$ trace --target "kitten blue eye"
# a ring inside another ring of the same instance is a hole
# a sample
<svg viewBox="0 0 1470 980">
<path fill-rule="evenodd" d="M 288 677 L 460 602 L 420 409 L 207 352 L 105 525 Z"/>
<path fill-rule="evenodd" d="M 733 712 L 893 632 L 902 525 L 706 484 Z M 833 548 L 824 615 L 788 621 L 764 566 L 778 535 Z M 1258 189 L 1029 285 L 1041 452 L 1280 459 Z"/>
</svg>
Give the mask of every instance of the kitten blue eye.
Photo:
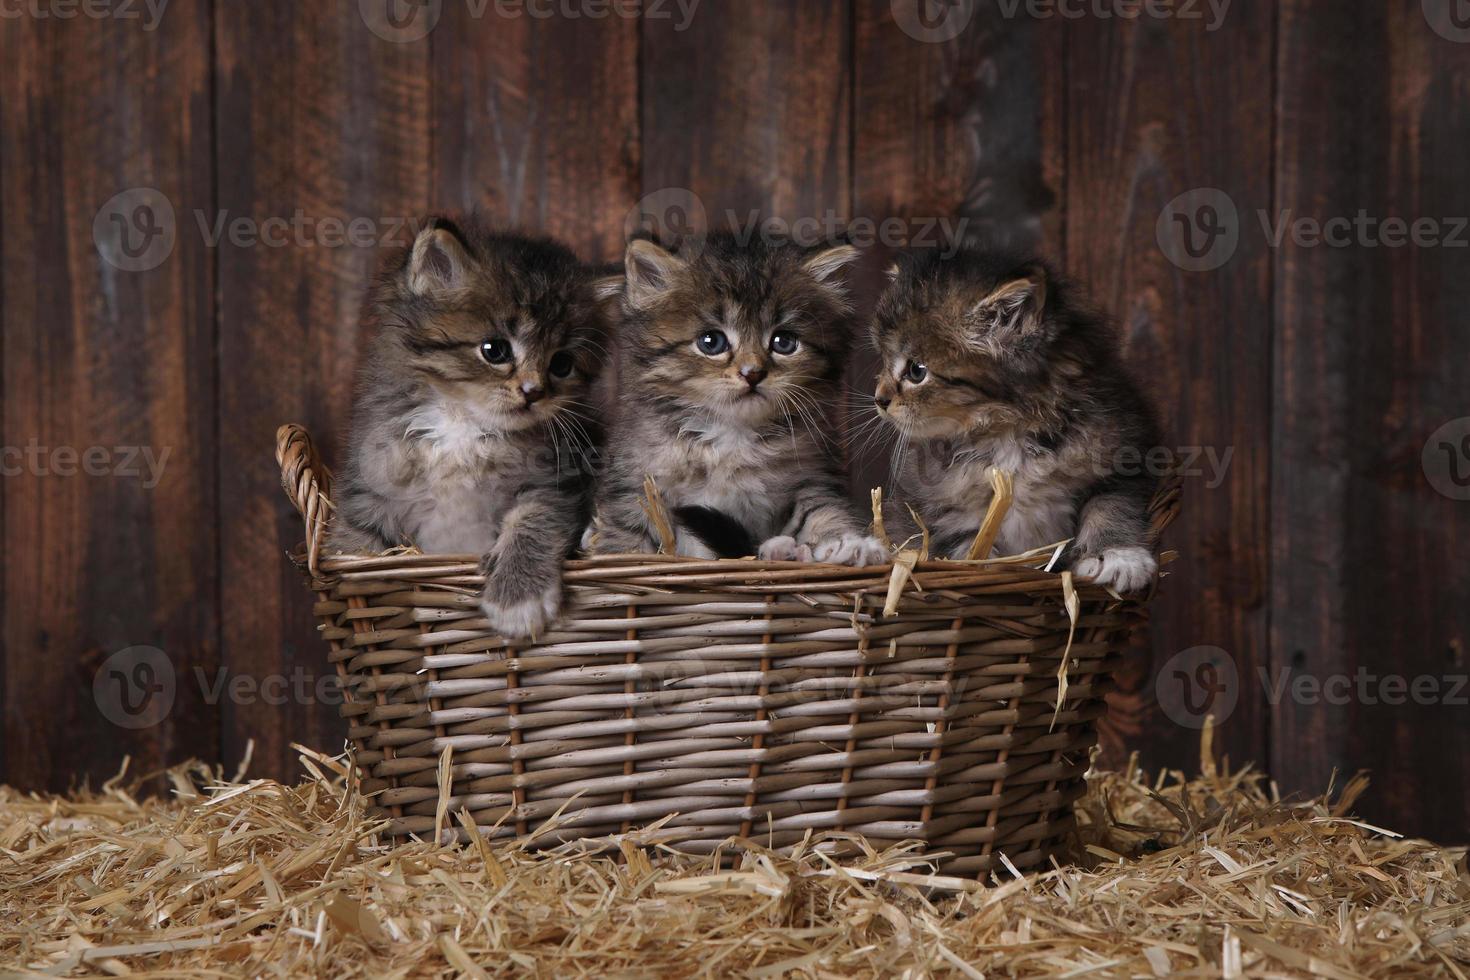
<svg viewBox="0 0 1470 980">
<path fill-rule="evenodd" d="M 789 331 L 781 330 L 773 333 L 770 342 L 770 348 L 772 352 L 782 355 L 789 355 L 795 353 L 799 346 L 799 340 L 795 334 Z"/>
<path fill-rule="evenodd" d="M 928 376 L 928 369 L 922 362 L 910 360 L 907 365 L 904 372 L 904 378 L 910 382 L 916 384 L 924 383 Z"/>
<path fill-rule="evenodd" d="M 493 365 L 499 365 L 508 363 L 514 358 L 510 342 L 501 338 L 484 341 L 480 346 L 480 353 L 486 362 Z"/>
<path fill-rule="evenodd" d="M 700 352 L 708 356 L 717 356 L 729 350 L 730 346 L 727 336 L 720 330 L 710 330 L 700 334 L 696 341 L 696 345 Z"/>
<path fill-rule="evenodd" d="M 574 367 L 574 358 L 568 351 L 559 351 L 552 356 L 548 365 L 548 371 L 553 378 L 564 379 L 570 376 Z"/>
</svg>

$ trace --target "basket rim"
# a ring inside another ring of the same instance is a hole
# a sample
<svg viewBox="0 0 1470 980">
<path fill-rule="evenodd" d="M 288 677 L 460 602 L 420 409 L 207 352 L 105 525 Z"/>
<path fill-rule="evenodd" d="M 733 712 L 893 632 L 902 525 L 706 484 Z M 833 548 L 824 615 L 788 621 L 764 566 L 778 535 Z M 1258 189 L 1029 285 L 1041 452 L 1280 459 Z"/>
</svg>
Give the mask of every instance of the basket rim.
<svg viewBox="0 0 1470 980">
<path fill-rule="evenodd" d="M 730 588 L 741 590 L 803 592 L 816 591 L 861 592 L 886 590 L 894 576 L 895 562 L 861 568 L 817 562 L 768 561 L 756 558 L 707 559 L 665 554 L 589 555 L 567 560 L 564 565 L 567 583 L 669 587 Z M 464 585 L 483 584 L 479 554 L 426 554 L 406 548 L 372 555 L 323 554 L 332 505 L 329 496 L 331 477 L 305 427 L 288 423 L 278 429 L 276 454 L 286 495 L 305 522 L 306 539 L 291 555 L 317 581 L 383 578 L 405 573 L 418 580 L 439 581 L 451 578 Z M 1067 542 L 1063 541 L 1017 555 L 975 560 L 933 559 L 913 562 L 908 577 L 922 589 L 970 589 L 978 587 L 1055 588 L 1066 573 L 1045 570 Z M 1177 476 L 1162 482 L 1151 505 L 1153 550 L 1159 554 L 1158 538 L 1178 514 L 1181 488 Z M 1079 579 L 1074 586 L 1082 594 L 1109 595 L 1107 589 Z"/>
</svg>

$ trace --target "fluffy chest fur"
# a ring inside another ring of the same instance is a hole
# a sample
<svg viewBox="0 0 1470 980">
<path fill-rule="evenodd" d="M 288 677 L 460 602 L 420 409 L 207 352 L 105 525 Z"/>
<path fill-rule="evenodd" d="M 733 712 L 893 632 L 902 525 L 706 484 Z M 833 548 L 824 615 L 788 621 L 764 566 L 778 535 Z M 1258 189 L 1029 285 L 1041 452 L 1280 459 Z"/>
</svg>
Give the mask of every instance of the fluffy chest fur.
<svg viewBox="0 0 1470 980">
<path fill-rule="evenodd" d="M 759 540 L 775 535 L 791 506 L 791 488 L 801 464 L 801 442 L 789 439 L 764 439 L 750 431 L 716 428 L 705 431 L 662 432 L 644 442 L 640 460 L 658 485 L 668 507 L 704 507 L 721 512 L 742 525 Z"/>
<path fill-rule="evenodd" d="M 419 410 L 379 430 L 378 438 L 363 446 L 360 464 L 364 481 L 375 489 L 370 520 L 429 553 L 484 553 L 494 546 L 501 518 L 513 503 L 518 490 L 530 481 L 552 479 L 540 440 L 488 435 L 480 425 L 462 415 L 432 407 Z"/>
<path fill-rule="evenodd" d="M 943 441 L 916 448 L 904 463 L 900 479 L 901 495 L 912 503 L 934 534 L 936 546 L 950 557 L 964 557 L 993 499 L 990 472 L 995 467 L 1012 475 L 1015 496 L 997 537 L 997 553 L 1010 554 L 1062 541 L 1075 533 L 1079 501 L 1089 482 L 1083 456 L 1068 446 L 1053 451 L 1016 438 L 1000 437 L 966 445 Z"/>
</svg>

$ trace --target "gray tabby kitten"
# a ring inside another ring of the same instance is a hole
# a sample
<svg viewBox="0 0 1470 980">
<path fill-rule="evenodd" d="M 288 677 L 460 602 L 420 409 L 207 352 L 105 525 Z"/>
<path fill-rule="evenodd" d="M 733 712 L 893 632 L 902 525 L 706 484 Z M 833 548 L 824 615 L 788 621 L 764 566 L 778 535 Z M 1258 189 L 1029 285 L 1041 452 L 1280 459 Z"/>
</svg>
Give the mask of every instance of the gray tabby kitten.
<svg viewBox="0 0 1470 980">
<path fill-rule="evenodd" d="M 493 233 L 472 220 L 461 225 L 435 218 L 407 251 L 394 257 L 370 294 L 369 309 L 379 328 L 359 375 L 348 461 L 337 497 L 337 521 L 329 543 L 339 550 L 362 555 L 409 543 L 428 553 L 481 554 L 486 581 L 481 604 L 492 628 L 509 637 L 535 635 L 557 616 L 561 600 L 561 564 L 587 523 L 593 457 L 600 439 L 586 414 L 586 399 L 605 358 L 606 327 L 596 278 L 567 248 L 551 240 Z"/>
<path fill-rule="evenodd" d="M 893 284 L 879 302 L 872 332 L 881 363 L 875 398 L 879 413 L 896 426 L 902 439 L 895 467 L 894 524 L 906 523 L 909 505 L 933 532 L 935 554 L 965 558 L 993 495 L 987 472 L 994 466 L 1011 473 L 1015 500 L 1001 527 L 996 552 L 1008 555 L 1074 537 L 1064 560 L 1078 575 L 1125 593 L 1146 588 L 1157 570 L 1147 510 L 1159 480 L 1142 463 L 1159 438 L 1154 411 L 1122 364 L 1117 341 L 1108 324 L 1073 301 L 1069 290 L 1041 262 L 965 249 L 948 259 L 929 252 L 892 269 Z"/>
<path fill-rule="evenodd" d="M 862 566 L 886 563 L 889 555 L 846 499 L 836 453 L 826 436 L 841 390 L 841 375 L 850 344 L 849 309 L 838 273 L 858 255 L 850 245 L 808 251 L 795 245 L 743 244 L 724 232 L 707 238 L 700 253 L 686 259 L 644 239 L 631 242 L 625 255 L 619 416 L 609 445 L 609 467 L 598 490 L 597 515 L 587 542 L 602 554 L 657 551 L 657 536 L 641 504 L 646 474 L 654 478 L 675 523 L 677 553 L 697 557 L 736 557 L 753 554 L 769 560 L 809 560 Z"/>
</svg>

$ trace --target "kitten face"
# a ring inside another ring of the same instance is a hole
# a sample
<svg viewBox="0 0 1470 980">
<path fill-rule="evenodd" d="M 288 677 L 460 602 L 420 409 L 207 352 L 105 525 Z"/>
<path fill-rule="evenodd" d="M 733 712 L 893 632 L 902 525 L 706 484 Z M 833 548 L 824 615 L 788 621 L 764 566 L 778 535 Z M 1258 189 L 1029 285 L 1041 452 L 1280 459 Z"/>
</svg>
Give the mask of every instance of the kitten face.
<svg viewBox="0 0 1470 980">
<path fill-rule="evenodd" d="M 599 286 L 568 249 L 552 241 L 489 233 L 470 226 L 467 231 L 441 219 L 419 235 L 402 266 L 379 283 L 377 309 L 401 351 L 396 367 L 441 395 L 443 400 L 489 431 L 518 432 L 549 422 L 561 413 L 572 410 L 587 397 L 603 360 L 604 321 L 599 308 Z"/>
<path fill-rule="evenodd" d="M 833 277 L 858 254 L 850 245 L 809 252 L 796 246 L 740 245 L 730 236 L 715 235 L 697 257 L 688 261 L 647 241 L 631 242 L 627 256 L 627 328 L 624 346 L 637 389 L 660 404 L 735 426 L 757 428 L 780 419 L 814 415 L 839 379 L 848 347 L 845 298 Z"/>
<path fill-rule="evenodd" d="M 963 252 L 949 259 L 926 257 L 906 270 L 891 270 L 894 282 L 877 307 L 872 336 L 882 363 L 874 395 L 879 411 L 907 436 L 924 439 L 949 437 L 1021 424 L 1026 420 L 1022 402 L 1044 382 L 1048 368 L 1047 349 L 1055 330 L 1047 318 L 1048 276 L 1042 267 Z"/>
</svg>

